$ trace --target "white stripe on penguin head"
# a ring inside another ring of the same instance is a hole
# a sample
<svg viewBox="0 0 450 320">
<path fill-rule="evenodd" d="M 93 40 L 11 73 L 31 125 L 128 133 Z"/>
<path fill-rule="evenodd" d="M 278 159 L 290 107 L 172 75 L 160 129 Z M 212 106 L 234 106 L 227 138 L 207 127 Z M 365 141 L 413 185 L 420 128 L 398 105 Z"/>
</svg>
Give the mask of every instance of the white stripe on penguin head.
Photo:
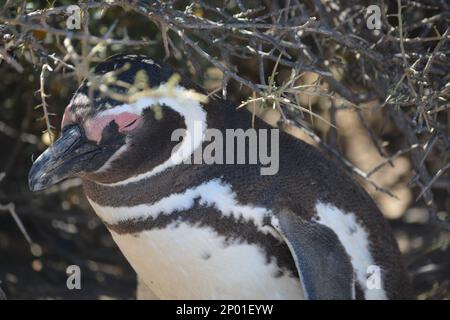
<svg viewBox="0 0 450 320">
<path fill-rule="evenodd" d="M 124 180 L 113 183 L 98 183 L 109 186 L 117 186 L 124 185 L 142 180 L 158 174 L 173 166 L 180 164 L 191 156 L 198 147 L 200 147 L 203 141 L 207 127 L 206 112 L 198 100 L 193 97 L 193 91 L 185 88 L 181 86 L 171 87 L 166 84 L 162 84 L 155 90 L 158 92 L 170 92 L 168 96 L 159 95 L 142 97 L 135 102 L 130 104 L 123 104 L 107 110 L 101 113 L 102 116 L 115 115 L 125 112 L 140 114 L 148 107 L 159 105 L 167 106 L 182 116 L 186 127 L 185 131 L 186 135 L 180 144 L 178 149 L 172 153 L 171 157 L 161 164 L 155 167 L 151 170 Z"/>
</svg>

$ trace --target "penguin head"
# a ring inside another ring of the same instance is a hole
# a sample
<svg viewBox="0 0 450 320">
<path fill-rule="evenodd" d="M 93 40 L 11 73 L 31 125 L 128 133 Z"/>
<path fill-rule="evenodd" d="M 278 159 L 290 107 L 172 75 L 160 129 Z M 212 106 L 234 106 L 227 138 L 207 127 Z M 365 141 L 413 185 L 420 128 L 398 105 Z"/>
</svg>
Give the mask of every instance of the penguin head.
<svg viewBox="0 0 450 320">
<path fill-rule="evenodd" d="M 201 142 L 206 121 L 206 113 L 197 97 L 202 96 L 190 88 L 194 87 L 185 77 L 173 84 L 172 78 L 180 78 L 170 67 L 144 56 L 130 55 L 118 55 L 101 63 L 94 69 L 94 78 L 85 80 L 75 93 L 65 111 L 62 122 L 60 138 L 51 146 L 34 162 L 29 174 L 29 185 L 31 190 L 36 191 L 45 189 L 67 178 L 79 177 L 101 183 L 117 183 L 145 174 L 157 174 L 173 165 L 181 163 Z M 138 86 L 143 90 L 135 90 Z"/>
</svg>

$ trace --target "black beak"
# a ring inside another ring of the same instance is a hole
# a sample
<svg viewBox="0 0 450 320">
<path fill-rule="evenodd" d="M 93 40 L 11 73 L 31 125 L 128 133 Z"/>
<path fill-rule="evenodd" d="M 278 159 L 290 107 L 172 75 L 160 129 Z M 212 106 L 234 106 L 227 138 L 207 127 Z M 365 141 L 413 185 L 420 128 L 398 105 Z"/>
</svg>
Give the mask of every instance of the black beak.
<svg viewBox="0 0 450 320">
<path fill-rule="evenodd" d="M 64 130 L 63 135 L 34 162 L 29 174 L 29 186 L 32 191 L 37 191 L 45 189 L 67 178 L 73 177 L 83 173 L 91 166 L 90 161 L 97 154 L 102 150 L 97 145 L 88 142 L 82 129 L 79 126 L 75 125 Z"/>
</svg>

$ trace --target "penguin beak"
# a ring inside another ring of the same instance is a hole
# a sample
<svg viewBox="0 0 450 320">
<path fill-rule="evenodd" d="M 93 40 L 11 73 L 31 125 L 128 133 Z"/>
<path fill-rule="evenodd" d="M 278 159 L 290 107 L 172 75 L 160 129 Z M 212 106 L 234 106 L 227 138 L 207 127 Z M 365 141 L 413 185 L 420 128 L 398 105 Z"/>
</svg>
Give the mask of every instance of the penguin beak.
<svg viewBox="0 0 450 320">
<path fill-rule="evenodd" d="M 77 125 L 73 125 L 63 131 L 63 135 L 34 162 L 29 174 L 29 186 L 32 191 L 39 191 L 47 188 L 67 178 L 73 177 L 85 172 L 86 168 L 90 167 L 89 163 L 95 155 L 101 151 L 100 147 L 92 143 L 89 143 L 81 127 Z"/>
</svg>

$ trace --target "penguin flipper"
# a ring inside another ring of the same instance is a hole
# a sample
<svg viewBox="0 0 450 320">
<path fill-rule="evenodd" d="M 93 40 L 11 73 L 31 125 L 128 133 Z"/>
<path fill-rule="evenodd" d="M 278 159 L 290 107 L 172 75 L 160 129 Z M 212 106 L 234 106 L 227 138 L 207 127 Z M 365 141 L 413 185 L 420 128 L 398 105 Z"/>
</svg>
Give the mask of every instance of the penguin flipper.
<svg viewBox="0 0 450 320">
<path fill-rule="evenodd" d="M 354 299 L 354 288 L 353 269 L 350 259 L 343 246 L 334 232 L 329 228 L 316 222 L 304 220 L 293 212 L 288 211 L 277 215 L 278 221 L 278 225 L 274 226 L 283 236 L 294 258 L 300 279 L 304 288 L 305 298 L 315 300 L 343 300 Z"/>
</svg>

